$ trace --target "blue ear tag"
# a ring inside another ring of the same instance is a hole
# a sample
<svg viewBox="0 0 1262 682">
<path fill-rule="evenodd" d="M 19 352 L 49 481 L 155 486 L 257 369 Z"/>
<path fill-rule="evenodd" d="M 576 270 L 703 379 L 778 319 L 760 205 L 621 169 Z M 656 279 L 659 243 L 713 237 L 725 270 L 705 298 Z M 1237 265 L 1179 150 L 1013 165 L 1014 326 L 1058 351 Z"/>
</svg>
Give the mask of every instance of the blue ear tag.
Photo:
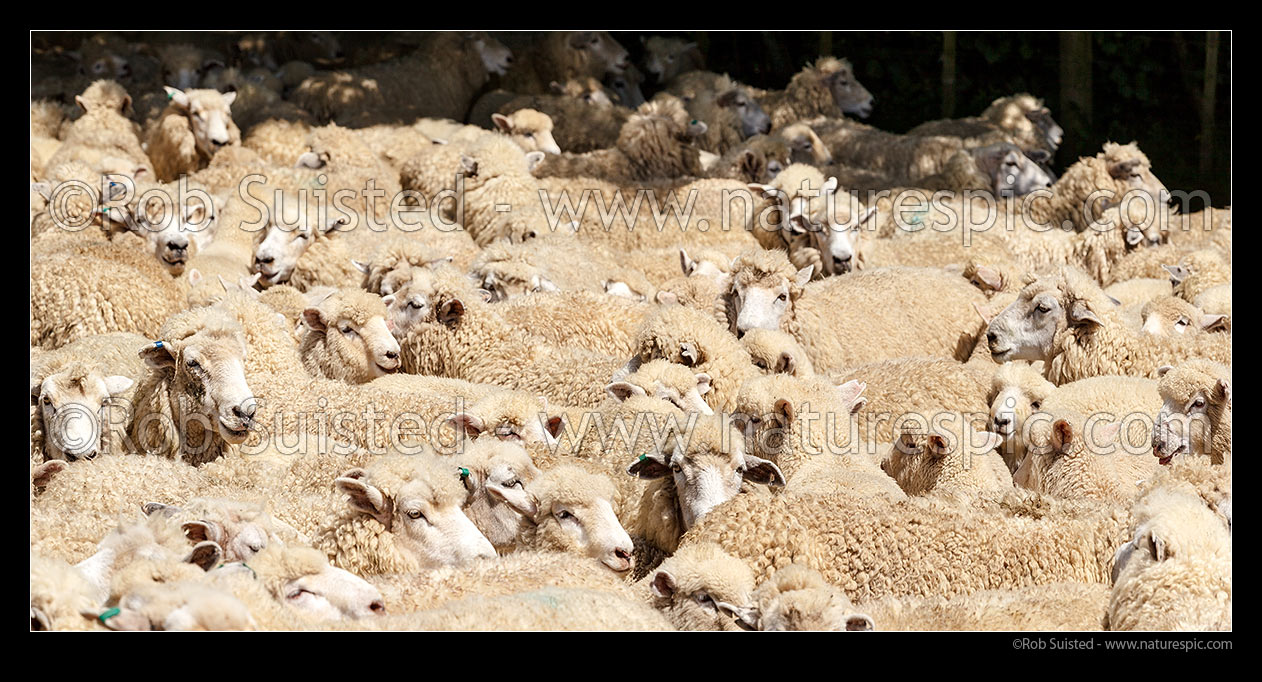
<svg viewBox="0 0 1262 682">
<path fill-rule="evenodd" d="M 162 341 L 155 341 L 154 343 L 154 347 L 159 349 L 164 347 L 164 345 Z"/>
</svg>

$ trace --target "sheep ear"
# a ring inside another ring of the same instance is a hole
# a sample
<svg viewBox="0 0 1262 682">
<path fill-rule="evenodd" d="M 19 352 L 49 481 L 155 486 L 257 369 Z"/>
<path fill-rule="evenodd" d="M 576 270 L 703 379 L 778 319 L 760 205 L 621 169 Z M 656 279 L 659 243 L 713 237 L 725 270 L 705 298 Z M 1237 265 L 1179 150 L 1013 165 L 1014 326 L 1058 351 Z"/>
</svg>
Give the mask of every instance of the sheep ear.
<svg viewBox="0 0 1262 682">
<path fill-rule="evenodd" d="M 211 541 L 203 541 L 197 543 L 190 552 L 184 559 L 184 563 L 191 563 L 196 565 L 203 569 L 203 571 L 208 571 L 220 564 L 223 557 L 223 551 L 218 543 Z"/>
<path fill-rule="evenodd" d="M 656 300 L 658 304 L 667 305 L 678 304 L 678 297 L 675 293 L 667 291 L 659 291 L 656 296 Z"/>
<path fill-rule="evenodd" d="M 1230 383 L 1218 378 L 1213 389 L 1213 400 L 1224 403 L 1229 402 L 1231 398 L 1231 392 Z"/>
<path fill-rule="evenodd" d="M 774 405 L 774 410 L 788 422 L 792 422 L 794 418 L 795 410 L 792 402 L 787 399 L 781 398 L 776 401 Z"/>
<path fill-rule="evenodd" d="M 1152 556 L 1155 561 L 1160 562 L 1164 561 L 1168 555 L 1168 550 L 1166 542 L 1154 529 L 1149 532 L 1148 537 L 1148 546 Z"/>
<path fill-rule="evenodd" d="M 975 278 L 987 287 L 998 292 L 1003 286 L 1003 281 L 1002 276 L 998 270 L 992 267 L 984 265 L 979 265 L 976 269 Z"/>
<path fill-rule="evenodd" d="M 52 184 L 48 182 L 38 182 L 34 183 L 31 183 L 31 191 L 39 193 L 46 201 L 51 197 L 52 191 Z"/>
<path fill-rule="evenodd" d="M 1141 230 L 1133 227 L 1128 227 L 1125 233 L 1124 238 L 1127 244 L 1131 246 L 1134 246 L 1138 244 L 1143 240 L 1144 236 Z"/>
<path fill-rule="evenodd" d="M 1064 453 L 1068 451 L 1072 445 L 1074 438 L 1073 428 L 1065 419 L 1059 419 L 1054 422 L 1052 428 L 1052 444 L 1057 452 Z"/>
<path fill-rule="evenodd" d="M 779 199 L 779 191 L 774 187 L 770 185 L 758 183 L 748 183 L 747 186 L 750 192 L 765 199 Z"/>
<path fill-rule="evenodd" d="M 63 460 L 50 460 L 34 467 L 32 471 L 32 486 L 37 487 L 43 487 L 47 485 L 55 474 L 65 470 L 67 463 Z"/>
<path fill-rule="evenodd" d="M 461 171 L 464 175 L 472 177 L 477 176 L 478 162 L 474 159 L 466 155 L 462 155 L 460 159 Z"/>
<path fill-rule="evenodd" d="M 1228 317 L 1220 314 L 1214 315 L 1207 314 L 1202 316 L 1200 323 L 1201 327 L 1204 331 L 1222 330 L 1226 330 Z"/>
<path fill-rule="evenodd" d="M 641 387 L 624 381 L 612 382 L 606 386 L 606 392 L 612 397 L 616 399 L 620 402 L 624 402 L 632 396 L 646 396 L 646 391 Z"/>
<path fill-rule="evenodd" d="M 349 506 L 355 510 L 373 517 L 390 531 L 392 527 L 393 511 L 393 500 L 377 488 L 361 480 L 365 473 L 360 469 L 354 469 L 346 473 L 334 482 L 339 491 L 349 495 Z M 354 478 L 347 475 L 355 474 Z"/>
<path fill-rule="evenodd" d="M 1069 317 L 1070 322 L 1076 326 L 1080 326 L 1088 324 L 1093 324 L 1101 327 L 1103 323 L 1097 315 L 1093 312 L 1085 301 L 1078 300 L 1073 303 L 1070 310 Z"/>
<path fill-rule="evenodd" d="M 695 375 L 697 383 L 697 390 L 699 395 L 703 395 L 710 391 L 712 387 L 712 379 L 709 374 L 702 372 Z"/>
<path fill-rule="evenodd" d="M 85 114 L 88 110 L 86 102 L 80 95 L 76 95 L 74 99 L 76 103 Z"/>
<path fill-rule="evenodd" d="M 134 384 L 133 380 L 127 377 L 119 375 L 113 375 L 105 378 L 105 384 L 107 392 L 111 396 L 117 396 L 129 389 Z"/>
<path fill-rule="evenodd" d="M 776 487 L 785 485 L 786 481 L 784 475 L 775 463 L 746 453 L 741 470 L 742 476 L 745 480 L 760 484 Z"/>
<path fill-rule="evenodd" d="M 695 263 L 688 255 L 685 248 L 680 248 L 679 252 L 681 268 L 683 275 L 690 276 L 695 268 Z"/>
<path fill-rule="evenodd" d="M 362 274 L 367 275 L 371 271 L 371 267 L 368 263 L 359 261 L 360 260 L 351 259 L 352 265 Z"/>
<path fill-rule="evenodd" d="M 489 494 L 499 499 L 521 515 L 533 519 L 538 510 L 537 503 L 531 494 L 522 488 L 506 488 L 488 480 L 486 484 L 486 489 Z"/>
<path fill-rule="evenodd" d="M 782 351 L 777 361 L 775 369 L 776 373 L 789 374 L 794 374 L 796 367 L 796 362 L 792 354 L 787 351 Z"/>
<path fill-rule="evenodd" d="M 482 420 L 476 416 L 466 413 L 459 413 L 448 419 L 447 423 L 452 425 L 457 431 L 463 433 L 471 438 L 475 438 L 481 434 L 484 429 L 484 424 Z"/>
<path fill-rule="evenodd" d="M 444 302 L 440 307 L 437 316 L 438 321 L 448 327 L 453 328 L 459 324 L 462 319 L 465 312 L 465 305 L 458 299 L 454 298 Z"/>
<path fill-rule="evenodd" d="M 142 511 L 146 516 L 158 513 L 165 517 L 170 517 L 180 512 L 182 508 L 155 502 L 149 502 L 142 505 Z"/>
<path fill-rule="evenodd" d="M 673 576 L 667 570 L 659 570 L 654 575 L 651 582 L 651 588 L 654 595 L 660 598 L 668 599 L 672 597 L 676 591 L 676 582 Z"/>
<path fill-rule="evenodd" d="M 146 346 L 139 351 L 140 358 L 145 361 L 147 366 L 154 369 L 166 370 L 170 370 L 174 369 L 176 364 L 175 353 L 175 349 L 171 346 L 169 342 L 155 341 L 153 344 Z"/>
<path fill-rule="evenodd" d="M 492 113 L 491 119 L 498 129 L 505 133 L 511 133 L 512 131 L 511 120 L 506 116 L 499 113 Z"/>
<path fill-rule="evenodd" d="M 874 623 L 871 617 L 866 614 L 859 613 L 857 614 L 852 614 L 846 617 L 845 626 L 846 631 L 874 631 Z"/>
<path fill-rule="evenodd" d="M 528 171 L 532 171 L 535 170 L 537 166 L 543 162 L 546 156 L 545 152 L 536 150 L 528 152 L 525 155 L 526 162 Z"/>
<path fill-rule="evenodd" d="M 544 422 L 543 426 L 546 433 L 554 440 L 558 438 L 562 430 L 564 424 L 564 420 L 560 415 L 548 417 Z"/>
<path fill-rule="evenodd" d="M 1169 371 L 1174 367 L 1171 365 L 1164 365 L 1159 367 L 1158 367 L 1156 371 L 1157 377 L 1161 377 L 1165 375 Z"/>
<path fill-rule="evenodd" d="M 856 380 L 851 380 L 837 386 L 838 396 L 843 405 L 849 406 L 852 413 L 857 410 L 856 403 L 860 400 L 860 396 L 866 388 L 866 383 Z M 866 399 L 862 400 L 865 404 Z M 861 405 L 864 403 L 857 403 Z"/>
<path fill-rule="evenodd" d="M 188 281 L 190 286 L 196 286 L 205 278 L 198 268 L 193 268 L 188 271 L 187 275 Z"/>
<path fill-rule="evenodd" d="M 234 103 L 237 96 L 237 92 L 235 90 L 224 93 L 221 95 L 225 105 L 230 107 Z"/>
<path fill-rule="evenodd" d="M 930 434 L 927 438 L 927 449 L 935 458 L 945 456 L 951 451 L 950 443 L 944 436 L 937 434 Z"/>
<path fill-rule="evenodd" d="M 169 86 L 163 86 L 169 100 L 174 104 L 181 109 L 187 109 L 189 104 L 188 96 L 180 90 Z"/>
<path fill-rule="evenodd" d="M 627 469 L 627 473 L 638 478 L 648 480 L 658 479 L 670 475 L 671 471 L 668 462 L 668 457 L 660 451 L 641 454 Z"/>
<path fill-rule="evenodd" d="M 796 275 L 795 282 L 799 287 L 803 287 L 810 282 L 814 269 L 814 264 L 805 267 L 799 270 Z"/>
<path fill-rule="evenodd" d="M 695 366 L 700 363 L 700 353 L 695 344 L 688 342 L 684 342 L 680 348 L 680 353 L 685 365 L 690 367 Z"/>
<path fill-rule="evenodd" d="M 317 332 L 327 332 L 327 327 L 322 318 L 320 312 L 317 308 L 308 308 L 303 311 L 303 319 L 309 328 Z"/>
<path fill-rule="evenodd" d="M 827 193 L 834 193 L 838 187 L 839 183 L 836 177 L 829 177 L 822 187 L 822 192 Z"/>
<path fill-rule="evenodd" d="M 1166 265 L 1164 264 L 1160 266 L 1169 273 L 1172 284 L 1177 285 L 1187 276 L 1185 269 L 1181 266 L 1177 265 Z"/>
</svg>

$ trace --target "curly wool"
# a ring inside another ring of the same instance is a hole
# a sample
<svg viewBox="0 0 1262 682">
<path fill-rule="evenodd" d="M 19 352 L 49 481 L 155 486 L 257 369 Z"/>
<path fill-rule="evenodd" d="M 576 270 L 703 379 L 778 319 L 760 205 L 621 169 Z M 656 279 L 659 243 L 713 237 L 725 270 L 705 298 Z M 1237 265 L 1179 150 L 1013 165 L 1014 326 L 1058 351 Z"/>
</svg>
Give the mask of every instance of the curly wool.
<svg viewBox="0 0 1262 682">
<path fill-rule="evenodd" d="M 863 603 L 860 607 L 873 618 L 877 631 L 945 630 L 1005 631 L 1085 631 L 1102 629 L 1110 592 L 1108 585 L 1065 582 L 1010 589 L 983 590 L 961 597 L 926 596 L 920 597 L 888 597 Z"/>
<path fill-rule="evenodd" d="M 707 404 L 717 411 L 730 411 L 741 384 L 757 374 L 748 353 L 740 345 L 739 341 L 710 316 L 697 310 L 677 305 L 665 305 L 647 319 L 636 334 L 633 357 L 638 357 L 640 364 L 659 359 L 691 367 L 695 372 L 704 372 L 711 377 L 711 390 L 703 396 Z M 696 361 L 687 360 L 683 351 L 685 344 L 696 350 Z"/>
<path fill-rule="evenodd" d="M 771 118 L 773 130 L 806 119 L 822 116 L 833 118 L 843 118 L 829 87 L 823 80 L 837 71 L 853 71 L 849 61 L 829 56 L 819 58 L 814 64 L 805 67 L 793 76 L 784 90 L 768 92 L 758 97 L 759 102 Z"/>
<path fill-rule="evenodd" d="M 1099 434 L 1099 425 L 1089 421 L 1087 417 L 1065 408 L 1043 406 L 1048 418 L 1031 420 L 1027 433 L 1029 450 L 1025 460 L 1012 477 L 1018 485 L 1041 493 L 1068 499 L 1089 499 L 1126 506 L 1136 498 L 1138 484 L 1158 471 L 1160 466 L 1149 451 L 1136 453 L 1115 440 L 1107 440 Z M 1056 425 L 1063 421 L 1070 426 L 1069 442 L 1065 442 Z"/>
<path fill-rule="evenodd" d="M 814 376 L 814 370 L 810 360 L 802 346 L 790 335 L 780 330 L 750 329 L 740 339 L 742 345 L 750 355 L 753 362 L 764 374 L 783 373 L 802 378 Z"/>
</svg>

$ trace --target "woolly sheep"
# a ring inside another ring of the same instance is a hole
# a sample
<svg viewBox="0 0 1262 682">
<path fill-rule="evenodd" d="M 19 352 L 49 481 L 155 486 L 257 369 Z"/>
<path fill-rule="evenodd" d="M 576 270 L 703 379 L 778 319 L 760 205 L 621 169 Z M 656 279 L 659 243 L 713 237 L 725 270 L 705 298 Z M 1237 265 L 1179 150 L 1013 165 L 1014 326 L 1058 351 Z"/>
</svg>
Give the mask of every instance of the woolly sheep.
<svg viewBox="0 0 1262 682">
<path fill-rule="evenodd" d="M 529 508 L 528 491 L 534 481 L 542 473 L 533 463 L 528 453 L 518 444 L 489 438 L 480 440 L 466 446 L 460 456 L 460 476 L 469 495 L 464 505 L 467 516 L 500 553 L 507 553 L 515 548 L 522 515 L 515 508 Z M 512 507 L 503 501 L 513 497 L 515 503 Z"/>
<path fill-rule="evenodd" d="M 637 333 L 631 359 L 615 379 L 635 371 L 642 365 L 655 360 L 663 360 L 685 366 L 710 377 L 710 391 L 704 395 L 707 405 L 718 411 L 730 411 L 740 386 L 748 379 L 756 375 L 751 358 L 736 338 L 725 331 L 713 317 L 702 312 L 678 305 L 662 305 L 653 316 L 647 318 Z"/>
<path fill-rule="evenodd" d="M 352 383 L 363 383 L 392 372 L 400 366 L 400 346 L 389 329 L 386 306 L 391 301 L 360 289 L 341 289 L 303 311 L 304 329 L 299 343 L 304 365 L 313 376 L 323 376 Z"/>
<path fill-rule="evenodd" d="M 1044 379 L 1043 362 L 1010 361 L 997 366 L 989 386 L 990 418 L 989 428 L 1004 438 L 1001 453 L 1010 470 L 1015 471 L 1026 455 L 1025 425 L 1031 414 L 1039 410 L 1044 400 L 1056 390 L 1055 385 Z"/>
<path fill-rule="evenodd" d="M 1119 438 L 1119 430 L 1124 422 L 1094 419 L 1061 407 L 1045 408 L 1037 416 L 1026 422 L 1027 453 L 1024 461 L 1013 474 L 1013 481 L 1018 485 L 1041 493 L 1075 499 L 1085 498 L 1126 505 L 1135 498 L 1138 483 L 1157 472 L 1158 464 L 1145 453 L 1134 454 Z"/>
<path fill-rule="evenodd" d="M 794 563 L 779 570 L 760 584 L 754 594 L 757 606 L 744 620 L 747 626 L 766 631 L 870 631 L 874 629 L 873 619 L 866 614 L 859 612 L 841 590 L 825 581 L 819 573 L 800 563 Z"/>
<path fill-rule="evenodd" d="M 150 123 L 147 130 L 145 149 L 153 163 L 159 182 L 173 181 L 180 175 L 190 173 L 206 167 L 210 159 L 224 146 L 240 144 L 240 132 L 231 117 L 230 108 L 236 97 L 235 91 L 223 94 L 216 91 L 195 89 L 186 91 L 166 86 L 169 104 L 156 120 Z"/>
<path fill-rule="evenodd" d="M 1168 295 L 1153 299 L 1144 304 L 1140 311 L 1142 322 L 1141 330 L 1154 336 L 1168 336 L 1172 334 L 1196 334 L 1225 329 L 1228 325 L 1228 315 L 1208 315 L 1198 307 L 1179 297 Z"/>
<path fill-rule="evenodd" d="M 652 75 L 658 83 L 670 83 L 677 75 L 690 71 L 704 68 L 704 61 L 696 42 L 691 42 L 678 38 L 659 36 L 650 36 L 642 39 L 644 50 L 644 65 L 647 72 Z"/>
<path fill-rule="evenodd" d="M 741 344 L 750 355 L 754 365 L 767 374 L 775 373 L 786 374 L 798 377 L 809 377 L 814 375 L 814 369 L 805 351 L 791 335 L 779 330 L 755 328 L 747 331 L 741 338 Z"/>
<path fill-rule="evenodd" d="M 1012 488 L 1012 474 L 997 450 L 1003 441 L 999 434 L 977 429 L 977 415 L 941 413 L 932 415 L 925 430 L 919 425 L 906 424 L 881 466 L 908 495 L 953 494 L 966 498 L 980 491 L 1002 491 Z"/>
<path fill-rule="evenodd" d="M 996 98 L 979 116 L 956 119 L 944 119 L 923 123 L 911 129 L 907 135 L 950 136 L 964 138 L 967 146 L 976 146 L 970 141 L 991 139 L 996 131 L 1000 131 L 1014 143 L 1026 149 L 1035 148 L 1055 152 L 1060 145 L 1064 130 L 1052 120 L 1049 110 L 1044 106 L 1042 101 L 1026 93 Z"/>
<path fill-rule="evenodd" d="M 927 596 L 921 597 L 887 597 L 862 604 L 862 609 L 871 616 L 878 630 L 887 631 L 932 630 L 1081 631 L 1102 629 L 1110 591 L 1108 585 L 1066 582 L 1011 589 L 981 590 L 962 597 Z"/>
<path fill-rule="evenodd" d="M 773 91 L 759 97 L 760 102 L 771 117 L 773 130 L 806 119 L 822 116 L 840 117 L 842 113 L 853 114 L 866 119 L 872 111 L 874 99 L 867 89 L 855 79 L 852 66 L 847 60 L 824 56 L 794 75 L 783 91 Z"/>
<path fill-rule="evenodd" d="M 517 59 L 502 81 L 506 88 L 516 92 L 541 94 L 548 91 L 548 84 L 554 81 L 564 82 L 569 79 L 586 77 L 601 78 L 608 73 L 621 73 L 630 66 L 628 52 L 606 32 L 580 31 L 544 33 Z"/>
<path fill-rule="evenodd" d="M 1172 368 L 1160 367 L 1157 387 L 1162 403 L 1154 425 L 1152 440 L 1153 454 L 1165 466 L 1177 455 L 1208 457 L 1215 465 L 1231 461 L 1231 367 L 1205 360 L 1194 359 L 1183 362 Z"/>
<path fill-rule="evenodd" d="M 1213 334 L 1193 336 L 1151 337 L 1125 326 L 1115 308 L 1095 283 L 1076 269 L 1063 268 L 1056 273 L 1036 280 L 1022 289 L 1018 299 L 990 323 L 987 334 L 990 351 L 998 362 L 1016 359 L 1041 360 L 1047 363 L 1046 376 L 1056 384 L 1096 375 L 1119 374 L 1138 376 L 1155 376 L 1157 368 L 1165 364 L 1195 357 L 1230 362 L 1230 336 Z"/>
<path fill-rule="evenodd" d="M 727 554 L 714 543 L 698 543 L 681 549 L 668 558 L 655 570 L 647 581 L 652 594 L 652 603 L 677 629 L 694 631 L 711 630 L 733 631 L 740 630 L 736 620 L 754 608 L 754 577 L 749 568 L 742 562 Z"/>
</svg>

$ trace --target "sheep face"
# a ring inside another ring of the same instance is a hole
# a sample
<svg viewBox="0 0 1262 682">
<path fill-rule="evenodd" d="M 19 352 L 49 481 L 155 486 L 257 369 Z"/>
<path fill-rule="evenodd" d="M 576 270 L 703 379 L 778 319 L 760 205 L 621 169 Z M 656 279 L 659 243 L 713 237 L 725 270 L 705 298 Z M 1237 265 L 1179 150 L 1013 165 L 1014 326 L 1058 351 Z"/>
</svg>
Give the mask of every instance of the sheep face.
<svg viewBox="0 0 1262 682">
<path fill-rule="evenodd" d="M 315 241 L 327 237 L 333 229 L 346 223 L 344 218 L 334 219 L 327 215 L 324 222 L 319 221 L 319 212 L 304 205 L 300 206 L 297 201 L 279 201 L 273 210 L 263 238 L 255 248 L 253 271 L 259 274 L 258 284 L 264 288 L 288 281 L 301 257 Z"/>
<path fill-rule="evenodd" d="M 166 206 L 161 201 L 147 201 L 144 210 L 138 211 L 135 221 L 138 226 L 140 235 L 146 239 L 158 259 L 173 277 L 181 275 L 189 258 L 211 241 L 216 218 L 214 203 L 190 198 L 186 204 Z"/>
<path fill-rule="evenodd" d="M 691 374 L 687 369 L 675 364 L 657 360 L 645 366 L 622 381 L 617 381 L 606 386 L 606 391 L 614 398 L 622 402 L 633 396 L 647 396 L 667 402 L 685 413 L 698 412 L 704 415 L 713 415 L 713 410 L 707 405 L 702 396 L 711 389 L 711 377 L 705 373 Z M 668 371 L 681 373 L 689 377 L 680 383 L 687 385 L 684 390 L 672 380 L 678 377 L 655 377 L 643 376 L 647 368 L 658 366 Z"/>
<path fill-rule="evenodd" d="M 1063 141 L 1063 128 L 1054 121 L 1049 111 L 1045 106 L 1035 110 L 1026 112 L 1024 116 L 1042 132 L 1048 150 L 1055 152 Z"/>
<path fill-rule="evenodd" d="M 507 135 L 526 152 L 538 151 L 550 154 L 560 154 L 561 151 L 552 134 L 553 122 L 548 115 L 529 109 L 521 109 L 508 116 L 498 113 L 492 114 L 492 120 L 499 130 Z"/>
<path fill-rule="evenodd" d="M 787 279 L 781 278 L 778 282 L 768 281 L 766 277 L 751 283 L 737 276 L 732 282 L 730 293 L 735 314 L 732 324 L 734 333 L 740 338 L 749 330 L 757 328 L 774 330 L 780 328 L 781 322 L 792 305 L 791 284 Z M 813 266 L 808 266 L 797 273 L 796 282 L 799 291 L 810 279 Z"/>
<path fill-rule="evenodd" d="M 1213 451 L 1212 443 L 1213 425 L 1230 409 L 1231 389 L 1229 382 L 1220 378 L 1208 387 L 1196 387 L 1189 390 L 1175 390 L 1172 382 L 1161 382 L 1163 403 L 1154 426 L 1152 438 L 1153 454 L 1165 466 L 1177 455 L 1208 455 Z"/>
<path fill-rule="evenodd" d="M 607 108 L 613 105 L 612 100 L 599 81 L 593 78 L 571 79 L 562 84 L 555 81 L 551 83 L 551 90 L 556 94 L 572 98 L 600 108 Z"/>
<path fill-rule="evenodd" d="M 658 83 L 667 83 L 683 71 L 681 69 L 693 67 L 697 61 L 690 52 L 696 53 L 698 49 L 696 42 L 688 42 L 678 38 L 669 38 L 657 36 L 651 36 L 644 42 L 645 54 L 645 67 Z"/>
<path fill-rule="evenodd" d="M 1164 205 L 1170 196 L 1166 187 L 1152 172 L 1151 167 L 1145 158 L 1129 158 L 1125 160 L 1111 163 L 1106 167 L 1109 174 L 1120 186 L 1124 192 L 1139 191 L 1150 195 L 1157 203 L 1158 207 Z"/>
<path fill-rule="evenodd" d="M 658 479 L 670 476 L 675 489 L 684 530 L 689 529 L 714 508 L 739 494 L 743 480 L 766 485 L 783 485 L 785 478 L 774 463 L 745 453 L 741 433 L 721 427 L 714 433 L 694 431 L 691 439 L 684 437 L 670 438 L 661 450 L 642 455 L 626 469 L 629 474 L 645 479 Z M 705 438 L 722 434 L 722 438 Z"/>
<path fill-rule="evenodd" d="M 1049 359 L 1055 335 L 1063 326 L 1086 323 L 1092 320 L 1098 320 L 1085 301 L 1073 301 L 1068 310 L 1062 303 L 1060 293 L 1055 287 L 1049 287 L 1040 282 L 1036 282 L 1024 288 L 1016 300 L 990 322 L 987 333 L 988 346 L 995 361 L 1001 363 L 1012 360 L 1045 361 Z"/>
<path fill-rule="evenodd" d="M 866 119 L 873 109 L 874 99 L 868 90 L 855 78 L 851 65 L 847 62 L 842 61 L 837 69 L 823 76 L 825 83 L 829 88 L 837 105 L 843 113 L 853 114 Z"/>
<path fill-rule="evenodd" d="M 480 558 L 496 557 L 493 546 L 464 513 L 460 504 L 465 495 L 451 495 L 445 485 L 439 491 L 431 481 L 416 479 L 403 483 L 398 492 L 390 494 L 369 483 L 363 469 L 353 469 L 335 481 L 338 489 L 350 496 L 349 503 L 352 509 L 371 516 L 383 525 L 392 535 L 396 549 L 423 569 L 463 565 Z"/>
<path fill-rule="evenodd" d="M 474 441 L 480 440 L 484 435 L 502 441 L 526 443 L 555 444 L 563 425 L 561 416 L 547 416 L 547 400 L 541 397 L 538 401 L 509 393 L 504 393 L 485 398 L 472 405 L 469 410 L 455 414 L 449 421 L 456 430 Z"/>
<path fill-rule="evenodd" d="M 692 631 L 738 631 L 737 621 L 751 618 L 756 610 L 752 596 L 754 579 L 750 569 L 714 545 L 704 544 L 684 548 L 655 571 L 648 580 L 657 606 L 678 629 Z"/>
<path fill-rule="evenodd" d="M 827 165 L 834 161 L 827 147 L 810 126 L 803 124 L 794 124 L 783 129 L 778 135 L 783 138 L 789 149 L 790 153 L 789 162 L 817 165 Z"/>
<path fill-rule="evenodd" d="M 471 464 L 462 471 L 462 477 L 468 496 L 465 505 L 466 512 L 495 548 L 510 548 L 515 544 L 522 517 L 516 508 L 529 508 L 531 504 L 526 487 L 541 474 L 521 447 L 511 443 L 496 443 L 476 447 L 491 447 L 499 451 L 482 461 Z M 515 499 L 514 505 L 505 504 L 505 499 Z"/>
<path fill-rule="evenodd" d="M 357 296 L 352 300 L 344 300 L 341 295 L 335 293 L 318 306 L 304 309 L 303 318 L 311 333 L 324 335 L 323 345 L 329 354 L 331 362 L 348 370 L 347 379 L 363 382 L 394 372 L 400 365 L 400 347 L 387 322 L 387 306 L 394 301 L 389 297 L 383 301 L 374 295 Z"/>
<path fill-rule="evenodd" d="M 435 311 L 433 303 L 434 290 L 419 279 L 414 279 L 395 293 L 386 296 L 383 300 L 387 306 L 389 325 L 396 339 L 404 339 L 412 329 L 421 324 L 435 321 Z"/>
<path fill-rule="evenodd" d="M 1227 316 L 1205 314 L 1193 304 L 1173 295 L 1151 301 L 1144 305 L 1141 314 L 1143 321 L 1141 332 L 1155 336 L 1165 336 L 1201 333 L 1226 328 Z"/>
<path fill-rule="evenodd" d="M 1052 178 L 1036 163 L 1014 145 L 993 145 L 974 150 L 973 153 L 978 169 L 990 179 L 995 192 L 999 195 L 1005 197 L 1025 195 L 1037 188 L 1052 187 Z"/>
<path fill-rule="evenodd" d="M 737 114 L 741 123 L 741 133 L 743 138 L 747 138 L 756 134 L 768 134 L 771 129 L 771 120 L 769 116 L 757 101 L 752 98 L 743 89 L 737 88 L 722 93 L 716 100 L 716 105 L 731 109 Z"/>
<path fill-rule="evenodd" d="M 510 49 L 484 32 L 469 33 L 468 40 L 480 57 L 484 67 L 489 74 L 502 75 L 506 74 L 513 61 L 513 56 Z"/>
<path fill-rule="evenodd" d="M 211 157 L 221 148 L 227 145 L 240 143 L 240 132 L 231 117 L 230 106 L 235 101 L 236 93 L 232 92 L 222 94 L 212 90 L 194 90 L 184 91 L 168 86 L 164 86 L 169 98 L 179 110 L 185 113 L 199 153 L 206 157 Z"/>
<path fill-rule="evenodd" d="M 546 292 L 560 292 L 560 288 L 543 274 L 536 271 L 527 277 L 522 274 L 498 272 L 489 269 L 484 275 L 480 283 L 481 288 L 490 293 L 490 302 L 499 302 L 533 293 Z"/>
<path fill-rule="evenodd" d="M 1041 407 L 1041 402 L 1051 392 L 1032 392 L 1026 387 L 1018 385 L 1005 385 L 997 388 L 992 387 L 993 395 L 989 411 L 990 419 L 989 427 L 996 433 L 1005 439 L 1010 439 L 1019 434 L 1026 420 Z"/>
<path fill-rule="evenodd" d="M 570 49 L 585 53 L 586 62 L 592 66 L 592 74 L 602 69 L 606 73 L 623 74 L 630 65 L 629 54 L 610 34 L 604 31 L 572 32 L 568 37 L 567 44 Z"/>
<path fill-rule="evenodd" d="M 197 447 L 197 437 L 206 437 L 205 432 L 216 432 L 227 443 L 239 444 L 247 438 L 256 409 L 256 401 L 246 381 L 244 370 L 246 347 L 244 337 L 238 330 L 204 329 L 186 338 L 174 341 L 158 341 L 140 351 L 141 357 L 152 370 L 162 373 L 170 385 L 176 423 L 187 441 L 186 447 Z"/>
<path fill-rule="evenodd" d="M 544 473 L 528 488 L 529 500 L 524 504 L 506 496 L 502 499 L 523 516 L 522 534 L 530 537 L 530 547 L 553 550 L 594 558 L 616 573 L 624 573 L 632 568 L 633 541 L 621 525 L 613 507 L 617 499 L 617 491 L 606 477 L 588 473 L 572 465 L 561 465 Z"/>
<path fill-rule="evenodd" d="M 343 569 L 325 564 L 320 572 L 306 575 L 284 583 L 280 588 L 285 604 L 314 619 L 323 620 L 357 619 L 379 615 L 386 611 L 380 591 L 363 579 Z"/>
<path fill-rule="evenodd" d="M 50 460 L 66 460 L 91 459 L 97 455 L 101 447 L 102 421 L 99 415 L 107 399 L 122 394 L 133 385 L 132 379 L 122 376 L 104 376 L 98 371 L 72 367 L 32 383 L 31 399 L 33 403 L 38 403 L 44 428 L 45 459 Z"/>
</svg>

